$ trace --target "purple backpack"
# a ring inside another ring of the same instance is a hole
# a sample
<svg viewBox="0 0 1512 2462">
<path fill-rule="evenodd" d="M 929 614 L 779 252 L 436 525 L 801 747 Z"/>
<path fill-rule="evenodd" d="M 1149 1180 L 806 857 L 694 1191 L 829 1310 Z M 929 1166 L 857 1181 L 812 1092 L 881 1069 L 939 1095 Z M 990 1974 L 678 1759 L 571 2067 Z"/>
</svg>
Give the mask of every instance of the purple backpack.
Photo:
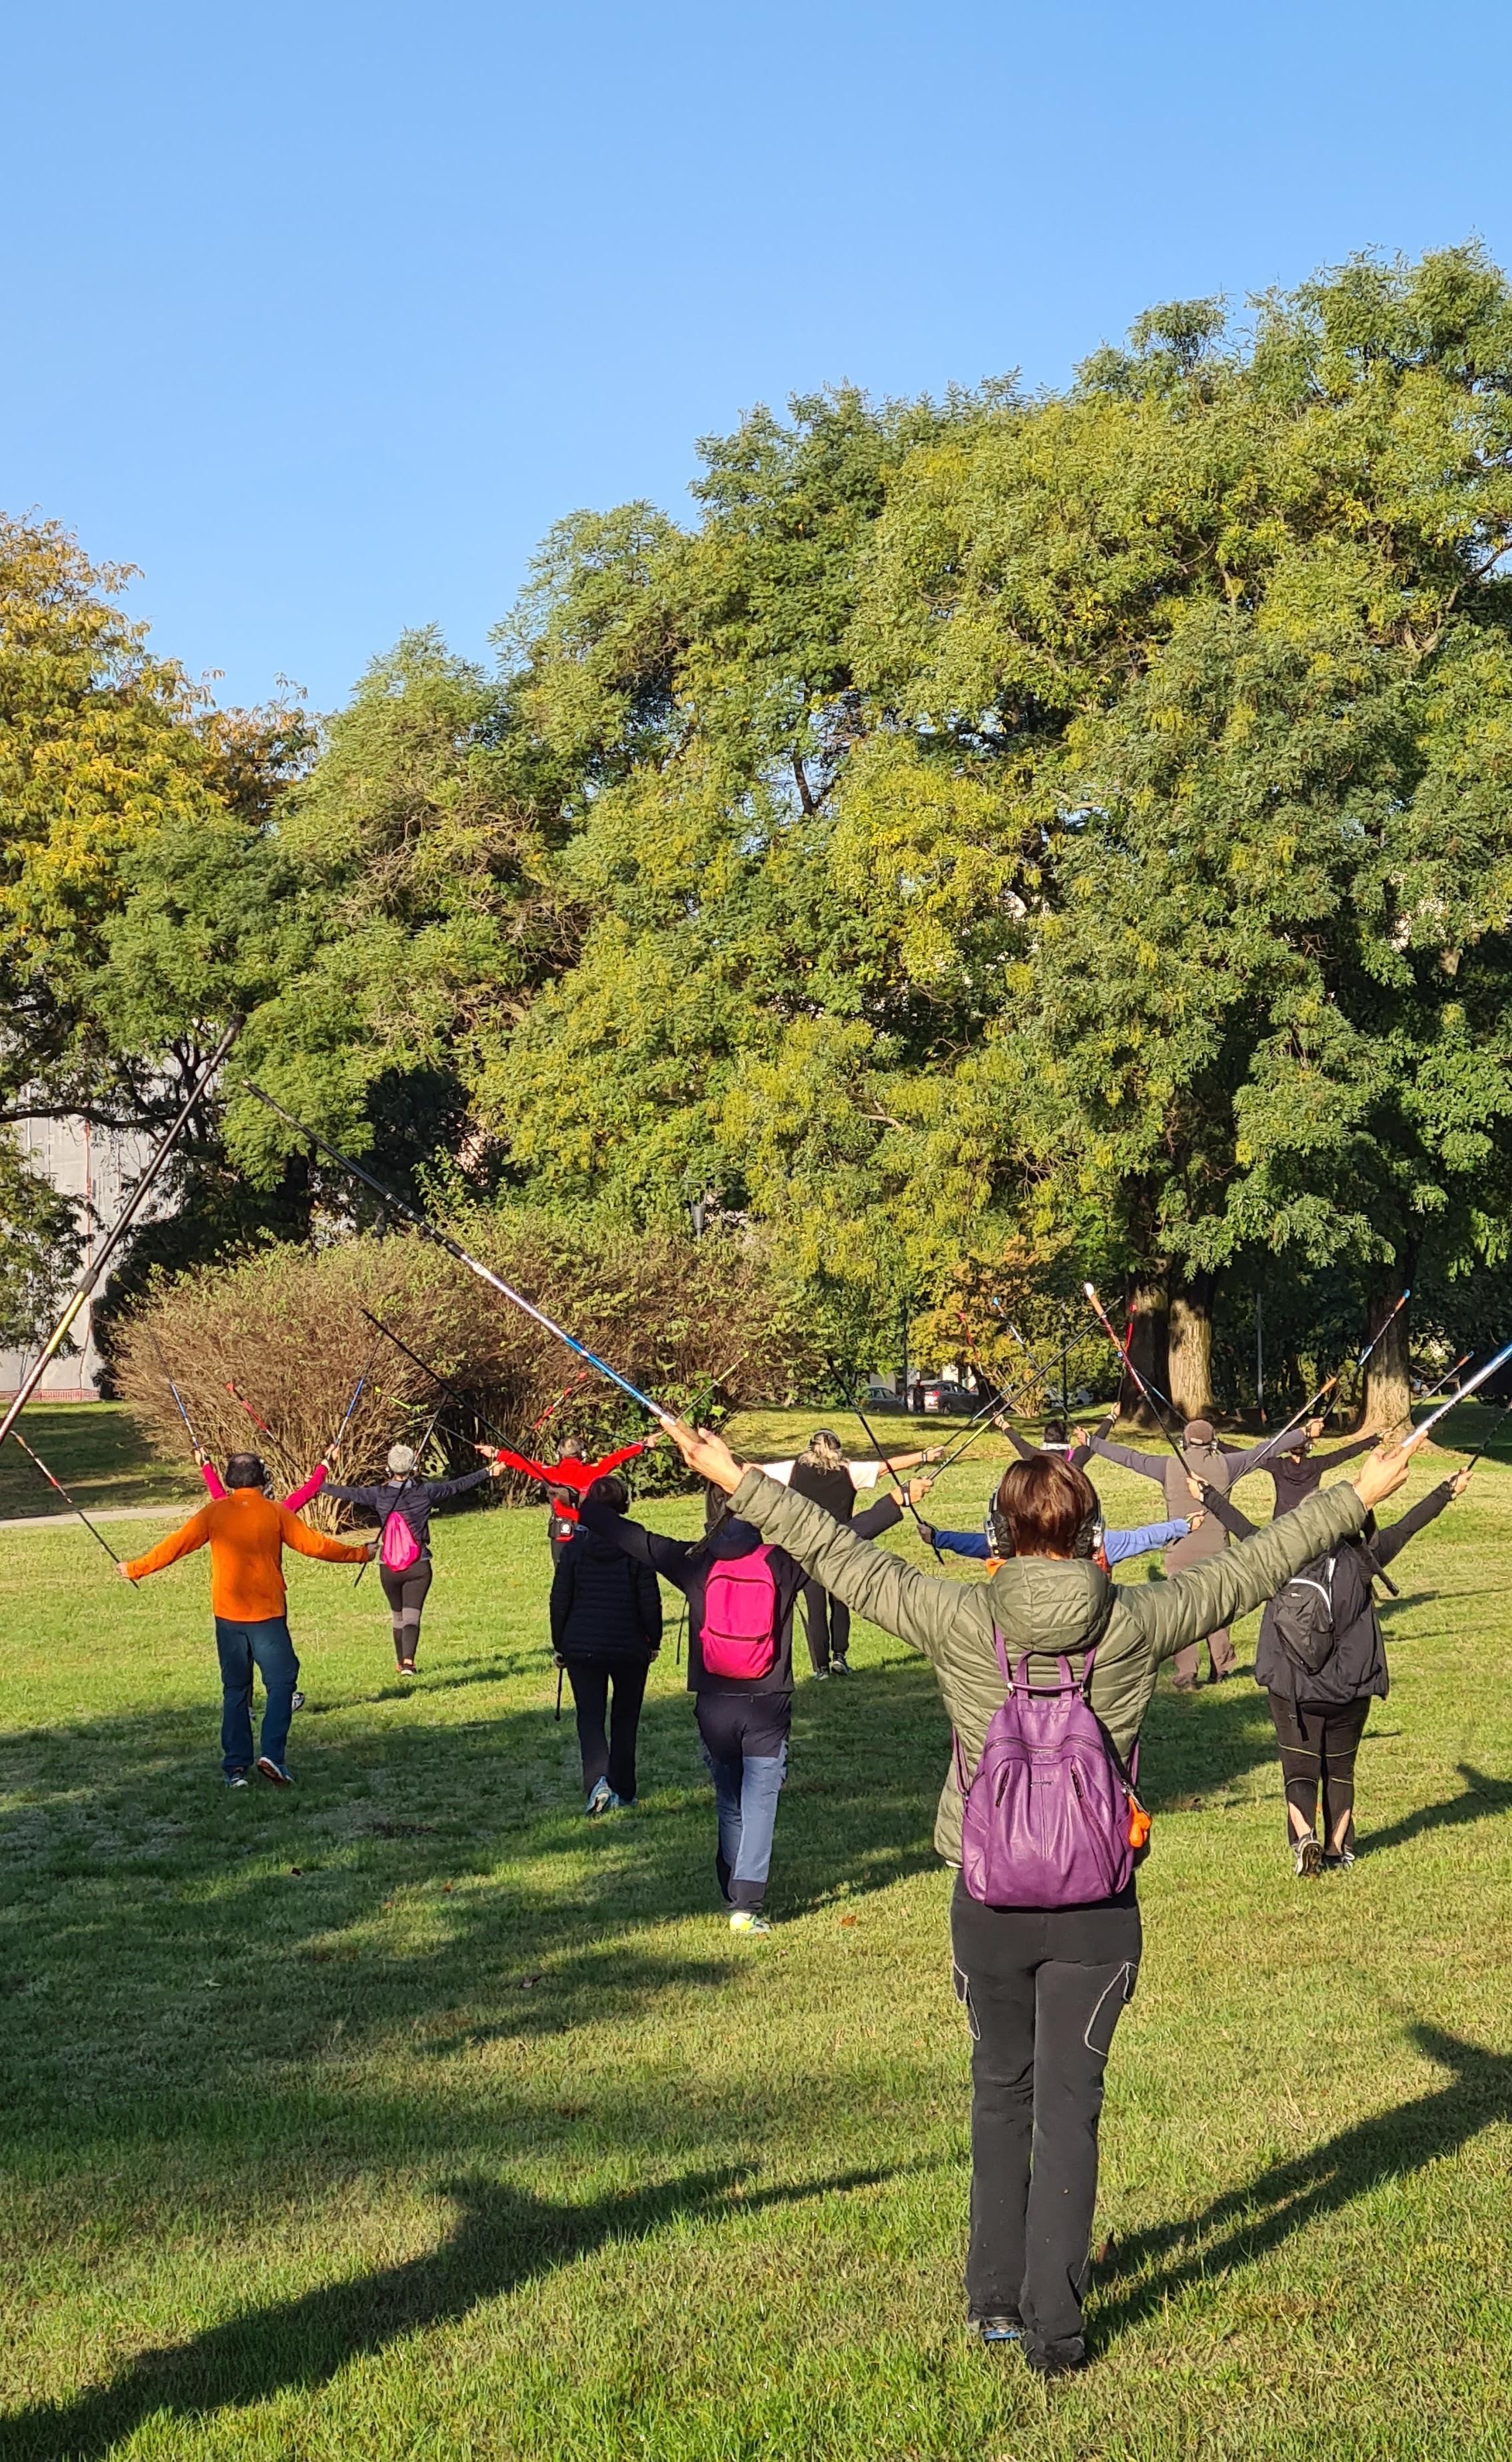
<svg viewBox="0 0 1512 2462">
<path fill-rule="evenodd" d="M 1029 1687 L 1026 1652 L 1010 1676 L 1002 1634 L 994 1625 L 994 1646 L 1008 1695 L 989 1724 L 976 1771 L 968 1785 L 959 1738 L 954 1739 L 958 1782 L 963 1801 L 961 1872 L 968 1894 L 983 1903 L 1000 1908 L 1054 1909 L 1098 1901 L 1124 1890 L 1134 1873 L 1130 1793 L 1086 1695 L 1096 1651 L 1088 1651 L 1080 1680 L 1064 1655 L 1059 1657 L 1060 1682 L 1048 1690 Z"/>
</svg>

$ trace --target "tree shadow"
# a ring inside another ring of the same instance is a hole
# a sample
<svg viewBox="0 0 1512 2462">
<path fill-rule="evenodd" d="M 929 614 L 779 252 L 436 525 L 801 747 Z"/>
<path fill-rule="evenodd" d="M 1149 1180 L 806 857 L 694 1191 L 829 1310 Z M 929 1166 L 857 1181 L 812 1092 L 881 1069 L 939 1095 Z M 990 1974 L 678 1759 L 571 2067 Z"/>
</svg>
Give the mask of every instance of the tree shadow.
<svg viewBox="0 0 1512 2462">
<path fill-rule="evenodd" d="M 1381 1829 L 1365 1833 L 1356 1850 L 1363 1856 L 1382 1853 L 1436 1829 L 1458 1827 L 1512 1810 L 1512 1782 L 1493 1778 L 1463 1762 L 1456 1766 L 1464 1785 L 1459 1796 L 1421 1807 Z"/>
<path fill-rule="evenodd" d="M 1161 1685 L 1153 1696 L 1141 1730 L 1140 1795 L 1155 1814 L 1191 1807 L 1194 1799 L 1221 1793 L 1256 1769 L 1276 1763 L 1277 1748 L 1264 1693 L 1253 1684 L 1251 1670 L 1242 1667 L 1220 1686 L 1204 1685 L 1194 1695 L 1177 1695 Z"/>
<path fill-rule="evenodd" d="M 718 2220 L 881 2183 L 889 2170 L 853 2171 L 808 2183 L 747 2190 L 738 2168 L 702 2171 L 589 2205 L 556 2204 L 497 2182 L 473 2179 L 452 2184 L 459 2220 L 441 2247 L 421 2257 L 233 2318 L 186 2341 L 143 2352 L 111 2381 L 63 2405 L 36 2405 L 0 2420 L 0 2455 L 7 2462 L 79 2462 L 105 2453 L 147 2420 L 162 2414 L 200 2421 L 216 2412 L 269 2400 L 286 2391 L 317 2389 L 353 2359 L 373 2356 L 401 2336 L 459 2322 L 479 2305 L 614 2242 L 642 2240 L 680 2215 Z"/>
<path fill-rule="evenodd" d="M 1392 2184 L 1455 2152 L 1485 2127 L 1512 2117 L 1512 2061 L 1421 2023 L 1411 2030 L 1416 2048 L 1452 2074 L 1444 2086 L 1341 2132 L 1304 2156 L 1267 2169 L 1242 2187 L 1224 2194 L 1190 2222 L 1157 2227 L 1114 2244 L 1107 2285 L 1097 2298 L 1094 2331 L 1100 2343 L 1164 2307 L 1175 2297 L 1234 2267 L 1252 2263 L 1376 2188 Z"/>
</svg>

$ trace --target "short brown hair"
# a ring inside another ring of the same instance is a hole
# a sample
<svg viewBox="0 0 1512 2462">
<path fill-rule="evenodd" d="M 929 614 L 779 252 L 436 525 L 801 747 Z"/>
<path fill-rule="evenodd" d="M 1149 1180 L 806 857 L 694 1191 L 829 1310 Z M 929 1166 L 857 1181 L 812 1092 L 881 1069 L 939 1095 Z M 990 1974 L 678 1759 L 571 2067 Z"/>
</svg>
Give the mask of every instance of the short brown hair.
<svg viewBox="0 0 1512 2462">
<path fill-rule="evenodd" d="M 996 1516 L 1016 1556 L 1072 1556 L 1079 1534 L 1099 1510 L 1097 1496 L 1083 1473 L 1055 1456 L 1041 1456 L 1029 1461 L 1016 1461 L 1005 1471 L 995 1497 Z"/>
</svg>

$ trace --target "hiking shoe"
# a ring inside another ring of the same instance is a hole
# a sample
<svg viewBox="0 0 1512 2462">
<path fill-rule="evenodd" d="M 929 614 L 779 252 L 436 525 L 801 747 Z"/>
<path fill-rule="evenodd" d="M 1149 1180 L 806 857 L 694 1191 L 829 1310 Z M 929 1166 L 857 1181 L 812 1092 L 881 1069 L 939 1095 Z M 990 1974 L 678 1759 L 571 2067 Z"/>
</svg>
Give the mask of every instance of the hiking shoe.
<svg viewBox="0 0 1512 2462">
<path fill-rule="evenodd" d="M 730 1914 L 729 1927 L 732 1933 L 755 1935 L 767 1935 L 771 1930 L 770 1922 L 757 1910 L 737 1909 Z"/>
<path fill-rule="evenodd" d="M 228 1788 L 247 1788 L 249 1782 L 248 1772 L 244 1769 L 238 1769 L 224 1774 L 224 1783 Z"/>
<path fill-rule="evenodd" d="M 271 1783 L 280 1786 L 291 1786 L 293 1782 L 292 1776 L 286 1767 L 280 1765 L 265 1755 L 258 1758 L 256 1767 L 259 1773 Z"/>
<path fill-rule="evenodd" d="M 1326 1851 L 1323 1856 L 1323 1863 L 1325 1869 L 1335 1871 L 1344 1871 L 1353 1867 L 1355 1860 L 1355 1854 L 1352 1848 Z"/>
<path fill-rule="evenodd" d="M 968 2321 L 984 2345 L 991 2346 L 1018 2343 L 1022 2338 L 1022 2324 L 1017 2317 L 1007 2313 L 994 2313 L 976 2317 Z"/>
<path fill-rule="evenodd" d="M 587 1817 L 594 1818 L 610 1809 L 616 1801 L 606 1778 L 600 1777 L 588 1796 L 585 1808 Z"/>
<path fill-rule="evenodd" d="M 611 1811 L 632 1809 L 635 1798 L 625 1798 L 611 1790 L 605 1809 Z"/>
<path fill-rule="evenodd" d="M 1323 1868 L 1323 1852 L 1316 1838 L 1310 1835 L 1294 1845 L 1294 1877 L 1310 1879 L 1318 1877 Z"/>
<path fill-rule="evenodd" d="M 406 1674 L 412 1675 L 416 1674 L 416 1661 L 412 1658 L 399 1660 L 398 1665 L 398 1672 Z"/>
<path fill-rule="evenodd" d="M 292 1697 L 291 1707 L 293 1712 L 305 1707 L 306 1695 L 302 1690 L 296 1690 Z"/>
<path fill-rule="evenodd" d="M 853 1672 L 850 1668 L 847 1655 L 840 1654 L 834 1657 L 832 1663 L 832 1672 L 837 1675 L 850 1675 Z"/>
<path fill-rule="evenodd" d="M 832 1668 L 826 1667 L 812 1670 L 813 1680 L 828 1680 L 832 1673 Z"/>
</svg>

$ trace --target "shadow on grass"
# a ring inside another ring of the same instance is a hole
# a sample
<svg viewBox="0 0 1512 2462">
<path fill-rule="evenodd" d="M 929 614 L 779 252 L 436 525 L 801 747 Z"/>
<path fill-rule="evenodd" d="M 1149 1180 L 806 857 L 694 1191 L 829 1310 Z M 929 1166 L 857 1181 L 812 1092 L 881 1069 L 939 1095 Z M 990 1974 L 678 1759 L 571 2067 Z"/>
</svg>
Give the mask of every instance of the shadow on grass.
<svg viewBox="0 0 1512 2462">
<path fill-rule="evenodd" d="M 1461 1826 L 1512 1810 L 1512 1782 L 1497 1780 L 1463 1762 L 1457 1767 L 1464 1788 L 1459 1795 L 1415 1810 L 1383 1829 L 1363 1834 L 1357 1851 L 1364 1855 L 1374 1855 L 1408 1843 L 1433 1830 Z"/>
<path fill-rule="evenodd" d="M 715 1816 L 687 1695 L 649 1699 L 641 1727 L 641 1804 L 608 1823 L 582 1819 L 574 1733 L 545 1702 L 443 1725 L 415 1715 L 380 1725 L 360 1716 L 295 1737 L 296 1791 L 229 1795 L 215 1782 L 213 1709 L 178 1706 L 11 1737 L 0 1751 L 0 1779 L 18 1798 L 4 1823 L 10 1900 L 4 1977 L 48 2022 L 16 2041 L 1 2091 L 45 2114 L 84 2095 L 128 2102 L 141 2089 L 231 2090 L 247 2052 L 217 2012 L 252 1976 L 278 1972 L 283 1985 L 259 2000 L 258 2062 L 317 2059 L 337 2029 L 347 2052 L 400 2030 L 422 2064 L 469 2040 L 552 2035 L 655 2007 L 659 1998 L 736 1973 L 714 1874 Z M 792 1779 L 780 1813 L 770 1906 L 779 1919 L 867 1894 L 934 1866 L 933 1818 L 947 1736 L 930 1670 L 913 1660 L 869 1671 L 846 1686 L 801 1688 L 795 1707 Z M 659 1938 L 659 1927 L 702 1917 L 707 1940 Z M 99 1994 L 100 1939 L 111 1940 L 109 1994 Z"/>
<path fill-rule="evenodd" d="M 1189 2223 L 1156 2228 L 1115 2244 L 1106 2283 L 1097 2298 L 1094 2331 L 1099 2345 L 1162 2308 L 1169 2300 L 1234 2267 L 1251 2264 L 1359 2198 L 1454 2153 L 1486 2127 L 1512 2117 L 1512 2061 L 1427 2025 L 1416 2025 L 1411 2033 L 1417 2049 L 1450 2073 L 1446 2084 L 1339 2133 L 1306 2155 L 1260 2172 L 1252 2181 L 1216 2200 Z"/>
<path fill-rule="evenodd" d="M 877 2184 L 891 2175 L 885 2170 L 854 2171 L 806 2184 L 745 2190 L 738 2169 L 701 2172 L 593 2205 L 555 2204 L 497 2183 L 474 2180 L 456 2183 L 457 2227 L 440 2248 L 420 2257 L 231 2319 L 185 2342 L 144 2352 L 115 2379 L 65 2405 L 35 2406 L 0 2420 L 0 2456 L 11 2462 L 72 2462 L 103 2455 L 145 2421 L 162 2414 L 190 2420 L 322 2386 L 353 2359 L 377 2355 L 400 2337 L 459 2322 L 479 2305 L 613 2242 L 645 2239 L 675 2217 L 695 2216 L 705 2222 Z"/>
</svg>

